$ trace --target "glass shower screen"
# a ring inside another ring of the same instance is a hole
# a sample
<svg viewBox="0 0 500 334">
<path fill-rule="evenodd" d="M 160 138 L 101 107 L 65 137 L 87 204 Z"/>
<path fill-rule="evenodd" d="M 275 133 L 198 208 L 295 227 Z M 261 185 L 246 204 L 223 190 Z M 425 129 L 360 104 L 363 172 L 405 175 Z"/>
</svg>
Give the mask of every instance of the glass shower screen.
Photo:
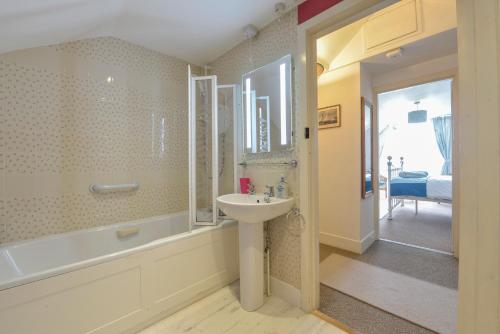
<svg viewBox="0 0 500 334">
<path fill-rule="evenodd" d="M 189 115 L 189 125 L 190 191 L 190 204 L 189 213 L 191 225 L 216 225 L 218 216 L 216 208 L 216 198 L 218 195 L 218 136 L 216 135 L 218 131 L 217 106 L 217 80 L 216 76 L 191 76 L 190 72 L 190 83 L 189 88 L 190 92 Z"/>
</svg>

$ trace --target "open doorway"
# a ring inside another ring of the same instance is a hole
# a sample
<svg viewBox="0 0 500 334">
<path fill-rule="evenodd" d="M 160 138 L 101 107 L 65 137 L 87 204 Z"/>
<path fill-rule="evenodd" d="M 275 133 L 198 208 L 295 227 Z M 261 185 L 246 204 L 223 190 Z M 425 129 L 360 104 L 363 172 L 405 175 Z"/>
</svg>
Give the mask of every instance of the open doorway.
<svg viewBox="0 0 500 334">
<path fill-rule="evenodd" d="M 452 114 L 453 85 L 457 68 L 457 49 L 456 28 L 453 21 L 445 28 L 410 39 L 405 36 L 393 38 L 384 45 L 382 37 L 372 28 L 387 18 L 386 13 L 396 14 L 390 20 L 409 22 L 412 14 L 405 6 L 414 2 L 402 1 L 325 35 L 317 40 L 318 75 L 318 189 L 320 249 L 320 311 L 360 333 L 455 333 L 458 281 L 458 261 L 452 254 L 452 216 L 451 199 L 425 195 L 418 199 L 420 212 L 416 217 L 421 219 L 429 209 L 432 219 L 423 223 L 430 231 L 413 224 L 406 210 L 411 208 L 411 218 L 415 219 L 415 198 L 391 193 L 391 182 L 408 174 L 423 173 L 422 181 L 427 181 L 430 174 L 441 176 L 445 160 L 450 170 L 455 155 L 450 154 L 443 158 L 436 140 L 438 123 Z M 446 239 L 435 238 L 437 208 L 431 205 L 438 205 L 446 212 Z M 401 131 L 412 140 L 413 147 L 427 147 L 414 154 L 408 150 L 409 142 L 401 140 Z M 390 175 L 385 154 L 397 157 L 391 160 Z M 428 17 L 426 23 L 441 19 L 437 12 L 434 17 Z M 371 38 L 378 45 L 369 51 Z M 424 230 L 417 241 L 411 239 Z M 388 217 L 390 209 L 393 214 L 391 221 Z M 395 105 L 404 99 L 405 105 Z M 429 244 L 432 238 L 436 239 L 435 244 Z M 450 116 L 450 128 L 454 124 Z"/>
<path fill-rule="evenodd" d="M 419 84 L 377 94 L 378 126 L 379 190 L 379 239 L 451 254 L 453 250 L 452 239 L 452 151 L 453 118 L 452 95 L 453 77 Z"/>
</svg>

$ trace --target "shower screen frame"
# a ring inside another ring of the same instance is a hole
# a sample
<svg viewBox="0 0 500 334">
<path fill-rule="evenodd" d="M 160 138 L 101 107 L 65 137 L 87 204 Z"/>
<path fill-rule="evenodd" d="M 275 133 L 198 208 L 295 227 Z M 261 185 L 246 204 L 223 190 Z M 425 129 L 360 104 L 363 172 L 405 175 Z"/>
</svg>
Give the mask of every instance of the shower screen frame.
<svg viewBox="0 0 500 334">
<path fill-rule="evenodd" d="M 217 76 L 213 75 L 205 76 L 193 76 L 189 65 L 188 70 L 189 82 L 188 86 L 189 106 L 188 118 L 189 126 L 189 225 L 190 231 L 194 225 L 208 225 L 212 226 L 217 224 L 218 216 L 216 200 L 218 196 L 218 186 L 219 182 L 218 173 L 218 125 L 217 110 L 218 106 L 217 95 Z M 197 155 L 196 136 L 197 128 L 196 123 L 197 119 L 196 110 L 196 83 L 205 81 L 210 82 L 211 93 L 211 142 L 212 148 L 211 153 L 212 173 L 212 221 L 199 221 L 197 213 Z"/>
<path fill-rule="evenodd" d="M 232 108 L 233 116 L 233 121 L 232 119 L 233 127 L 233 188 L 234 192 L 237 193 L 239 192 L 239 178 L 237 166 L 241 156 L 241 150 L 242 144 L 240 135 L 242 130 L 240 128 L 240 122 L 239 118 L 241 105 L 240 106 L 241 100 L 240 85 L 236 84 L 227 84 L 223 85 L 217 85 L 217 91 L 220 89 L 231 89 L 233 96 L 233 110 Z"/>
</svg>

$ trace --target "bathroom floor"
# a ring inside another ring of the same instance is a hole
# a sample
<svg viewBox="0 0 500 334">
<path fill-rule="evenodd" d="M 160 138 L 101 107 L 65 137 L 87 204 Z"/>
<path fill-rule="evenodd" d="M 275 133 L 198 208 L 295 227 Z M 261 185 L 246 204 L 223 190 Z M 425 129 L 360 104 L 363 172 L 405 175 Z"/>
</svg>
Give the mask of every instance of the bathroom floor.
<svg viewBox="0 0 500 334">
<path fill-rule="evenodd" d="M 326 334 L 347 334 L 344 331 L 311 314 L 306 314 L 301 310 L 274 296 L 267 299 L 265 305 L 255 312 L 246 312 L 240 306 L 238 298 L 239 283 L 238 281 L 207 297 L 143 330 L 137 334 L 156 334 L 195 333 L 199 334 L 240 333 L 250 333 L 259 334 L 263 333 Z"/>
</svg>

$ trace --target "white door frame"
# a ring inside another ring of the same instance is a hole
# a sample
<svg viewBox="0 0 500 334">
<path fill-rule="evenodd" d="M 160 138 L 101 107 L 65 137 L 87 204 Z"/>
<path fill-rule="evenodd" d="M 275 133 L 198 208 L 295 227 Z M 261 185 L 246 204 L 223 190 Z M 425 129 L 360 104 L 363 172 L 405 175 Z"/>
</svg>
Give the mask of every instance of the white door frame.
<svg viewBox="0 0 500 334">
<path fill-rule="evenodd" d="M 460 236 L 459 297 L 458 334 L 479 333 L 500 334 L 500 205 L 500 125 L 500 7 L 497 0 L 457 0 L 458 20 L 459 91 L 460 111 L 459 127 L 456 136 L 460 150 L 459 162 L 460 168 L 459 183 L 461 192 L 457 195 L 460 201 L 459 216 Z M 301 162 L 299 186 L 300 196 L 300 209 L 306 220 L 305 228 L 301 236 L 301 306 L 306 311 L 311 311 L 319 307 L 319 231 L 317 193 L 318 183 L 316 172 L 318 151 L 316 113 L 317 106 L 316 57 L 315 41 L 326 28 L 332 31 L 376 11 L 385 2 L 366 0 L 345 0 L 302 24 L 298 28 L 298 58 L 296 63 L 297 79 L 302 83 L 298 91 L 299 111 L 299 124 L 297 133 L 301 133 L 306 126 L 312 128 L 310 140 L 298 136 L 299 156 Z"/>
<path fill-rule="evenodd" d="M 316 39 L 362 18 L 398 1 L 396 0 L 345 0 L 300 25 L 297 30 L 298 38 L 298 52 L 296 64 L 296 80 L 305 84 L 300 85 L 298 92 L 299 110 L 304 111 L 299 113 L 297 133 L 302 133 L 304 128 L 309 127 L 310 139 L 306 139 L 302 136 L 297 137 L 300 164 L 299 173 L 299 206 L 306 223 L 301 236 L 301 306 L 304 311 L 311 311 L 317 309 L 319 305 L 319 217 L 318 192 L 319 182 L 317 173 L 318 165 L 317 92 L 316 59 Z"/>
</svg>

